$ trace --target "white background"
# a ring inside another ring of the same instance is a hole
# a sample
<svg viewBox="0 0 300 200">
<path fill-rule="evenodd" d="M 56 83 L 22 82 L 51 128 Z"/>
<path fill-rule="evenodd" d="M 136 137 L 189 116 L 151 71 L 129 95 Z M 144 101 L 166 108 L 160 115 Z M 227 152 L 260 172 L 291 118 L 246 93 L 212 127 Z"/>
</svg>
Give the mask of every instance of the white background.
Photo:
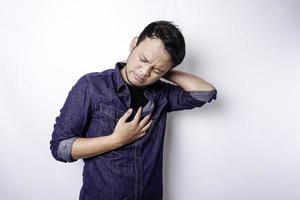
<svg viewBox="0 0 300 200">
<path fill-rule="evenodd" d="M 8 200 L 30 199 L 37 200 L 78 199 L 81 183 L 83 162 L 65 163 L 55 161 L 50 152 L 50 141 L 55 118 L 63 104 L 70 89 L 83 74 L 113 68 L 117 61 L 125 60 L 129 52 L 129 44 L 132 38 L 140 33 L 145 26 L 155 20 L 170 20 L 179 25 L 186 39 L 187 53 L 184 62 L 177 68 L 197 75 L 213 84 L 218 91 L 217 100 L 196 109 L 171 113 L 168 117 L 164 154 L 164 200 L 293 200 L 300 199 L 300 120 L 299 116 L 300 88 L 300 1 L 292 0 L 218 1 L 214 0 L 132 1 L 82 1 L 0 0 L 0 7 L 0 152 L 0 189 L 1 199 Z"/>
</svg>

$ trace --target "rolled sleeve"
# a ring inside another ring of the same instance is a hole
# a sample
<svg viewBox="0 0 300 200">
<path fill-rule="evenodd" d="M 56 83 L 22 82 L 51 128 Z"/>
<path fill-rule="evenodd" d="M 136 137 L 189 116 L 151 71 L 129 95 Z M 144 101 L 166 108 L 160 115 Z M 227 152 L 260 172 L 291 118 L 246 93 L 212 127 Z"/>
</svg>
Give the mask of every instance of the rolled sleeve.
<svg viewBox="0 0 300 200">
<path fill-rule="evenodd" d="M 180 110 L 192 109 L 196 107 L 200 107 L 204 105 L 206 103 L 210 103 L 212 100 L 217 98 L 217 91 L 218 90 L 214 89 L 210 91 L 186 91 L 178 85 L 161 81 L 162 85 L 164 89 L 164 94 L 168 102 L 167 105 L 167 109 L 166 107 L 167 112 L 179 111 Z"/>
<path fill-rule="evenodd" d="M 55 119 L 54 129 L 52 133 L 52 137 L 50 141 L 50 149 L 53 156 L 56 160 L 64 162 L 70 162 L 77 161 L 71 158 L 71 152 L 72 146 L 76 138 L 81 137 L 85 137 L 85 133 L 89 120 L 89 115 L 91 111 L 89 84 L 86 75 L 84 75 L 74 85 L 69 92 L 65 102 L 63 106 L 60 110 L 60 114 Z"/>
<path fill-rule="evenodd" d="M 73 162 L 78 160 L 73 159 L 71 155 L 72 146 L 74 142 L 78 137 L 71 137 L 73 138 L 66 139 L 61 141 L 59 144 L 57 152 L 57 156 L 63 160 L 69 162 Z"/>
<path fill-rule="evenodd" d="M 188 93 L 195 99 L 199 101 L 202 101 L 208 103 L 206 102 L 210 103 L 213 99 L 216 100 L 217 95 L 217 91 L 218 90 L 214 89 L 210 91 L 189 91 Z"/>
</svg>

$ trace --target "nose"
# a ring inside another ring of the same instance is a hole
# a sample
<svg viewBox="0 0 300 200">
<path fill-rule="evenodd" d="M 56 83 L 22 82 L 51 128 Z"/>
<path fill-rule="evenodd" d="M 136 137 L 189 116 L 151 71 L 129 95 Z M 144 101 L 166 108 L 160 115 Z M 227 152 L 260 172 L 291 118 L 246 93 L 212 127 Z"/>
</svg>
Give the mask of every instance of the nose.
<svg viewBox="0 0 300 200">
<path fill-rule="evenodd" d="M 149 65 L 144 65 L 142 68 L 141 66 L 140 75 L 142 78 L 149 77 L 150 76 L 151 66 Z"/>
</svg>

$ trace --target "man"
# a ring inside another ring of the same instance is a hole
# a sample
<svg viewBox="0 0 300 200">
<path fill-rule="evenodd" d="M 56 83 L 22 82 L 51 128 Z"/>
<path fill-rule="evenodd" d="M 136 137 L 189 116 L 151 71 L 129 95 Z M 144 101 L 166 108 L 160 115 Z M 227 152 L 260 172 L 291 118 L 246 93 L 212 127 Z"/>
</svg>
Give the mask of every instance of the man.
<svg viewBox="0 0 300 200">
<path fill-rule="evenodd" d="M 216 98 L 217 91 L 211 84 L 196 76 L 185 72 L 173 69 L 183 61 L 185 54 L 185 44 L 183 35 L 177 27 L 172 22 L 164 21 L 157 21 L 149 24 L 138 37 L 134 37 L 130 45 L 130 53 L 126 62 L 120 62 L 116 63 L 115 69 L 109 69 L 102 72 L 94 72 L 88 73 L 81 77 L 72 88 L 56 120 L 50 143 L 50 147 L 53 157 L 57 160 L 64 162 L 73 162 L 82 158 L 84 162 L 83 177 L 83 183 L 80 193 L 80 200 L 161 200 L 163 195 L 162 175 L 164 138 L 167 112 L 171 112 L 199 107 Z M 159 80 L 163 77 L 173 83 Z"/>
</svg>

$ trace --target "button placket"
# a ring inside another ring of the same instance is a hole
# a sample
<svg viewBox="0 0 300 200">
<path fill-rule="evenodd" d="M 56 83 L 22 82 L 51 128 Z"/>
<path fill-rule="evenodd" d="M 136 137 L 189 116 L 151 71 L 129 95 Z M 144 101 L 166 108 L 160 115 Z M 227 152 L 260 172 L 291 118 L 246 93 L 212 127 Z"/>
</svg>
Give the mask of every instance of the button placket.
<svg viewBox="0 0 300 200">
<path fill-rule="evenodd" d="M 141 154 L 140 152 L 141 150 L 140 145 L 138 141 L 136 141 L 135 144 L 135 166 L 136 172 L 135 185 L 136 199 L 140 199 L 142 196 L 143 187 L 142 168 L 142 164 L 140 158 Z"/>
</svg>

